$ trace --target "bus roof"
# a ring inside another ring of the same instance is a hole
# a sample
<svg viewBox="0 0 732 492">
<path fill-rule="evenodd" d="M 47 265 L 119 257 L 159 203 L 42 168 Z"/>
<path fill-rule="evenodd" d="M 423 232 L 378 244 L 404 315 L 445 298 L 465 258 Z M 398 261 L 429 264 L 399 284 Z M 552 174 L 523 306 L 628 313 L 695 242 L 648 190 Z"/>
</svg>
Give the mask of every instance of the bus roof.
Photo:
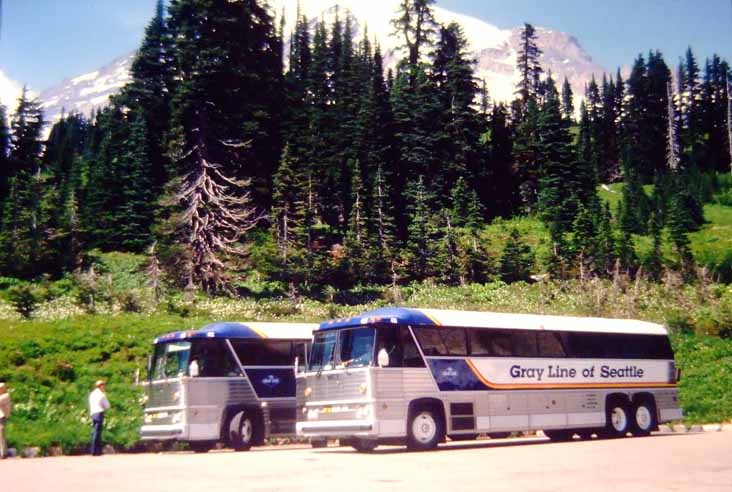
<svg viewBox="0 0 732 492">
<path fill-rule="evenodd" d="M 666 328 L 658 324 L 638 320 L 523 314 L 446 310 L 414 308 L 381 308 L 352 317 L 332 320 L 320 324 L 319 330 L 328 330 L 377 323 L 459 327 L 563 331 L 610 333 L 650 334 L 667 335 Z"/>
<path fill-rule="evenodd" d="M 312 333 L 319 325 L 312 323 L 278 323 L 256 322 L 218 322 L 206 325 L 199 329 L 173 332 L 158 337 L 154 340 L 154 344 L 177 340 L 205 338 L 238 339 L 304 339 L 308 340 L 312 338 Z"/>
</svg>

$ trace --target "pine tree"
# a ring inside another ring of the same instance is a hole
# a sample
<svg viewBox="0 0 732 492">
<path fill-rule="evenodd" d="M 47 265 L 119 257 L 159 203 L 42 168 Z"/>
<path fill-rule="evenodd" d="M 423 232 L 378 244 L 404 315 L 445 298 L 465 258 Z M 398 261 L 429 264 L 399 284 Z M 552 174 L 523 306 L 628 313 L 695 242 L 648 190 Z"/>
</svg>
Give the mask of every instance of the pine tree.
<svg viewBox="0 0 732 492">
<path fill-rule="evenodd" d="M 42 185 L 41 160 L 43 117 L 38 99 L 28 99 L 27 90 L 24 88 L 11 121 L 11 133 L 10 150 L 8 158 L 12 172 L 8 182 L 8 194 L 4 203 L 0 241 L 0 267 L 5 274 L 25 278 L 32 277 L 44 271 L 40 260 L 47 253 L 45 241 L 46 237 L 45 219 L 42 215 Z"/>
<path fill-rule="evenodd" d="M 432 7 L 436 0 L 400 0 L 399 6 L 396 17 L 392 19 L 393 35 L 402 40 L 401 48 L 407 51 L 406 62 L 411 73 L 410 78 L 410 83 L 415 89 L 416 75 L 413 71 L 421 61 L 424 47 L 430 47 L 436 24 Z"/>
<path fill-rule="evenodd" d="M 486 169 L 476 187 L 481 203 L 485 205 L 487 216 L 507 216 L 514 212 L 520 203 L 517 178 L 513 170 L 513 130 L 508 120 L 509 116 L 506 106 L 502 103 L 493 106 L 486 135 L 487 155 L 485 160 L 487 164 Z"/>
<path fill-rule="evenodd" d="M 123 89 L 119 104 L 130 108 L 134 115 L 128 117 L 133 122 L 138 114 L 143 120 L 146 138 L 142 144 L 149 159 L 150 174 L 154 191 L 159 194 L 167 181 L 170 170 L 165 154 L 167 135 L 169 129 L 171 97 L 174 91 L 175 79 L 173 64 L 172 39 L 165 21 L 163 0 L 157 0 L 155 15 L 146 28 L 144 37 L 132 63 L 130 71 L 131 80 Z"/>
<path fill-rule="evenodd" d="M 501 256 L 499 264 L 499 271 L 501 278 L 504 282 L 510 283 L 518 281 L 529 281 L 531 269 L 534 262 L 533 254 L 530 247 L 522 241 L 519 233 L 517 229 L 512 229 Z"/>
<path fill-rule="evenodd" d="M 521 32 L 520 45 L 519 51 L 517 57 L 517 65 L 520 76 L 516 91 L 521 101 L 521 107 L 525 110 L 529 100 L 536 97 L 539 89 L 540 77 L 542 70 L 539 62 L 539 58 L 542 52 L 538 47 L 536 41 L 536 32 L 534 26 L 526 22 Z"/>
<path fill-rule="evenodd" d="M 417 280 L 424 280 L 429 274 L 429 263 L 432 256 L 434 244 L 433 239 L 435 232 L 433 219 L 429 206 L 430 198 L 423 176 L 419 176 L 416 182 L 412 182 L 408 188 L 409 204 L 409 215 L 408 238 L 406 253 L 409 266 L 409 271 L 412 277 Z"/>
<path fill-rule="evenodd" d="M 13 170 L 8 159 L 8 156 L 10 144 L 10 132 L 7 123 L 6 107 L 0 104 L 0 210 L 2 210 L 2 206 L 4 199 L 7 195 L 8 191 L 8 181 L 13 174 Z"/>
<path fill-rule="evenodd" d="M 570 85 L 566 76 L 565 77 L 564 82 L 562 88 L 561 110 L 564 118 L 570 122 L 574 122 L 574 111 L 575 113 L 573 98 L 573 93 Z"/>
</svg>

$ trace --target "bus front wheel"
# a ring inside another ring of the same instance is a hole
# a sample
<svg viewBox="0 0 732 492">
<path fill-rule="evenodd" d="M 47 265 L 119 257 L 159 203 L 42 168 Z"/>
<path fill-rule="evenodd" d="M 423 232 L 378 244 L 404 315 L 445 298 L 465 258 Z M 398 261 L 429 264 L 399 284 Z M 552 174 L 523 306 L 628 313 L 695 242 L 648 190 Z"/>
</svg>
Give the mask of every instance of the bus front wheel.
<svg viewBox="0 0 732 492">
<path fill-rule="evenodd" d="M 373 451 L 378 445 L 377 441 L 372 439 L 363 439 L 355 438 L 351 443 L 352 447 L 359 452 L 365 453 L 369 453 Z"/>
<path fill-rule="evenodd" d="M 440 415 L 431 408 L 418 408 L 413 414 L 408 426 L 408 436 L 407 445 L 410 450 L 420 451 L 431 450 L 436 448 L 444 433 L 444 424 Z"/>
<path fill-rule="evenodd" d="M 253 444 L 255 432 L 255 421 L 248 412 L 241 412 L 232 419 L 229 427 L 234 427 L 234 431 L 230 433 L 230 445 L 237 451 L 248 451 Z"/>
</svg>

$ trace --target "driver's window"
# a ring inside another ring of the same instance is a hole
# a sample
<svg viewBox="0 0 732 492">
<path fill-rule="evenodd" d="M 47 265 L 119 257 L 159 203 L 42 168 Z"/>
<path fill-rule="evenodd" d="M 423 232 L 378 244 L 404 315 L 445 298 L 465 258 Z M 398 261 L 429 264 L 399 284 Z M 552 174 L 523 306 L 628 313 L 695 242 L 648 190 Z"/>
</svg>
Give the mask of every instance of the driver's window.
<svg viewBox="0 0 732 492">
<path fill-rule="evenodd" d="M 398 327 L 394 326 L 387 326 L 380 329 L 378 333 L 377 348 L 376 353 L 378 354 L 383 348 L 389 356 L 389 363 L 387 367 L 402 367 L 403 363 L 403 352 L 400 332 Z"/>
</svg>

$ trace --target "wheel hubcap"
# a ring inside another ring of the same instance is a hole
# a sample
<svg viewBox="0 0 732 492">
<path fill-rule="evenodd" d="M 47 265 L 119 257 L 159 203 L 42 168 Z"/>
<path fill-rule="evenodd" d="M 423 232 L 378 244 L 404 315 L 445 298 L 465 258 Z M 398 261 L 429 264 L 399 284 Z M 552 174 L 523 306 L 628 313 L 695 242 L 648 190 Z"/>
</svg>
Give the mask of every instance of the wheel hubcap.
<svg viewBox="0 0 732 492">
<path fill-rule="evenodd" d="M 624 431 L 627 427 L 627 416 L 623 408 L 615 407 L 612 411 L 611 416 L 611 422 L 613 427 L 616 431 L 620 432 Z"/>
<path fill-rule="evenodd" d="M 253 430 L 251 421 L 247 418 L 242 421 L 241 428 L 241 439 L 243 443 L 247 443 L 251 441 L 252 435 Z"/>
<path fill-rule="evenodd" d="M 651 414 L 648 408 L 642 405 L 637 408 L 635 417 L 638 428 L 644 431 L 649 430 L 651 425 Z"/>
<path fill-rule="evenodd" d="M 437 425 L 432 415 L 425 413 L 420 413 L 415 419 L 412 426 L 413 436 L 421 443 L 428 443 L 434 439 L 437 431 Z"/>
</svg>

